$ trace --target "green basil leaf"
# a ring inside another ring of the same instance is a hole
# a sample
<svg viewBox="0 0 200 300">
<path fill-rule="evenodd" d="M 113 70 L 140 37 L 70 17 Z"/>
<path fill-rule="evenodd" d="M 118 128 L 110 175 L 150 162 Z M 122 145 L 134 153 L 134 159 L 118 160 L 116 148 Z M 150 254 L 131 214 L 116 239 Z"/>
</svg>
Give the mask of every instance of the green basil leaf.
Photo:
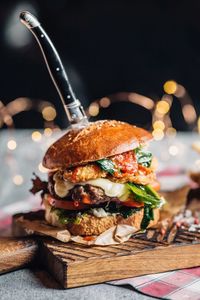
<svg viewBox="0 0 200 300">
<path fill-rule="evenodd" d="M 141 147 L 139 147 L 134 150 L 135 152 L 138 164 L 140 164 L 146 167 L 150 167 L 152 160 L 152 153 L 148 151 L 142 151 Z"/>
<path fill-rule="evenodd" d="M 151 220 L 154 220 L 154 217 L 153 208 L 149 206 L 146 206 L 145 204 L 144 209 L 144 213 L 143 218 L 141 224 L 141 229 L 144 230 L 147 228 Z"/>
<path fill-rule="evenodd" d="M 160 198 L 156 196 L 151 194 L 146 186 L 138 185 L 132 183 L 128 183 L 128 186 L 133 193 L 134 193 L 136 200 L 144 203 L 153 207 L 158 207 L 160 204 L 161 200 Z"/>
<path fill-rule="evenodd" d="M 151 195 L 158 199 L 159 200 L 160 200 L 160 196 L 159 195 L 150 185 L 145 185 L 147 186 L 144 186 L 146 192 Z"/>
<path fill-rule="evenodd" d="M 105 171 L 113 175 L 114 171 L 115 171 L 114 168 L 114 164 L 111 160 L 107 159 L 102 159 L 95 162 Z"/>
</svg>

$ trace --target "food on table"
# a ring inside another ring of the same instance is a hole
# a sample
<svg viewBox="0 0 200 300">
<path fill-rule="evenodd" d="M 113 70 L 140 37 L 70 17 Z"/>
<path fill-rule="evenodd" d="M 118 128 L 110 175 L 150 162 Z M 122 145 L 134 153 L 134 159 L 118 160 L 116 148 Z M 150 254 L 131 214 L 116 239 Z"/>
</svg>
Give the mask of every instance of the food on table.
<svg viewBox="0 0 200 300">
<path fill-rule="evenodd" d="M 33 181 L 32 193 L 41 192 L 42 199 L 45 209 L 45 218 L 48 223 L 54 226 L 67 229 L 72 235 L 79 236 L 88 236 L 98 235 L 104 232 L 110 228 L 119 224 L 123 224 L 133 226 L 138 230 L 143 230 L 156 224 L 159 218 L 159 210 L 165 200 L 156 191 L 159 187 L 155 174 L 154 164 L 154 160 L 151 153 L 144 148 L 147 143 L 152 137 L 150 133 L 143 129 L 123 122 L 113 120 L 111 121 L 106 120 L 90 123 L 87 127 L 80 129 L 71 129 L 62 137 L 49 147 L 43 159 L 43 166 L 49 169 L 48 182 L 41 181 L 37 176 Z"/>
</svg>

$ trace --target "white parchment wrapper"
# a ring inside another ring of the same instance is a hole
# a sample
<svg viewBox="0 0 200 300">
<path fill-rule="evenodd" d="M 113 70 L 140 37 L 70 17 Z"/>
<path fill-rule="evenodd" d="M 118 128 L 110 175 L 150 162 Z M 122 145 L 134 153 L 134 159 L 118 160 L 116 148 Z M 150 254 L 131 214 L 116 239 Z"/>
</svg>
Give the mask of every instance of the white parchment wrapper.
<svg viewBox="0 0 200 300">
<path fill-rule="evenodd" d="M 91 245 L 101 245 L 103 246 L 123 243 L 129 239 L 132 235 L 138 231 L 138 228 L 129 225 L 119 224 L 110 228 L 101 234 L 97 236 L 89 236 L 85 237 L 79 236 L 75 236 L 71 235 L 69 231 L 66 229 L 51 226 L 51 225 L 47 224 L 45 220 L 28 220 L 21 216 L 15 220 L 15 224 L 13 225 L 19 227 L 23 230 L 19 230 L 18 232 L 14 231 L 14 235 L 27 235 L 36 234 L 48 236 L 52 237 L 58 240 L 66 243 L 72 241 L 80 244 Z"/>
</svg>

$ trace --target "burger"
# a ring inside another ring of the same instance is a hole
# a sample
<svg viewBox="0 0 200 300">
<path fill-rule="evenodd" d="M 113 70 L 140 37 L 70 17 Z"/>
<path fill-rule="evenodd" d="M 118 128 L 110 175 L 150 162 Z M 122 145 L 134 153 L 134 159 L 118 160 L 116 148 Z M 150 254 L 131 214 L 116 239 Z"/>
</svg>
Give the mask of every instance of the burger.
<svg viewBox="0 0 200 300">
<path fill-rule="evenodd" d="M 88 126 L 81 129 L 71 129 L 63 136 L 49 147 L 43 159 L 43 166 L 49 170 L 48 175 L 48 182 L 41 181 L 37 176 L 33 181 L 32 193 L 41 192 L 42 200 L 45 211 L 45 219 L 48 224 L 58 227 L 65 228 L 74 236 L 97 236 L 114 226 L 122 224 L 133 226 L 139 231 L 155 225 L 159 219 L 159 209 L 162 205 L 164 201 L 157 192 L 159 185 L 156 180 L 155 169 L 155 160 L 150 152 L 146 150 L 146 145 L 152 138 L 151 134 L 145 130 L 127 123 L 113 120 L 106 120 L 90 123 Z"/>
</svg>

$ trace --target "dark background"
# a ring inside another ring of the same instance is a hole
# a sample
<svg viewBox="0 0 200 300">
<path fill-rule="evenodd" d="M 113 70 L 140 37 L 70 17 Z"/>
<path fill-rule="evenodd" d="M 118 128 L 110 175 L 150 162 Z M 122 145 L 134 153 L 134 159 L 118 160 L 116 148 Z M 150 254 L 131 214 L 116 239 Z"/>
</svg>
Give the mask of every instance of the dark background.
<svg viewBox="0 0 200 300">
<path fill-rule="evenodd" d="M 68 71 L 73 86 L 79 99 L 81 99 L 85 107 L 93 100 L 101 97 L 119 92 L 135 92 L 150 97 L 156 101 L 163 95 L 163 85 L 166 80 L 173 79 L 185 87 L 193 101 L 198 114 L 200 109 L 199 99 L 200 95 L 200 20 L 199 16 L 200 8 L 200 1 L 179 0 L 173 1 L 147 0 L 128 1 L 120 0 L 106 0 L 96 1 L 92 0 L 78 1 L 70 0 L 44 1 L 16 1 L 0 0 L 0 43 L 1 47 L 0 64 L 0 99 L 5 104 L 18 97 L 25 96 L 33 99 L 43 99 L 54 103 L 58 112 L 56 122 L 61 126 L 65 126 L 63 110 L 57 93 L 49 76 L 37 43 L 28 30 L 24 28 L 28 40 L 20 45 L 20 39 L 15 31 L 23 27 L 18 20 L 19 10 L 30 10 L 38 17 L 53 41 Z M 110 118 L 116 118 L 126 120 L 132 123 L 144 123 L 149 122 L 149 112 L 144 112 L 136 105 L 128 103 L 117 104 L 108 109 Z M 35 128 L 43 126 L 42 119 L 33 111 L 20 114 L 14 118 L 16 127 Z M 180 104 L 175 97 L 171 113 L 175 128 L 181 130 L 188 130 L 180 114 Z M 107 117 L 108 112 L 101 111 L 100 118 Z"/>
</svg>

